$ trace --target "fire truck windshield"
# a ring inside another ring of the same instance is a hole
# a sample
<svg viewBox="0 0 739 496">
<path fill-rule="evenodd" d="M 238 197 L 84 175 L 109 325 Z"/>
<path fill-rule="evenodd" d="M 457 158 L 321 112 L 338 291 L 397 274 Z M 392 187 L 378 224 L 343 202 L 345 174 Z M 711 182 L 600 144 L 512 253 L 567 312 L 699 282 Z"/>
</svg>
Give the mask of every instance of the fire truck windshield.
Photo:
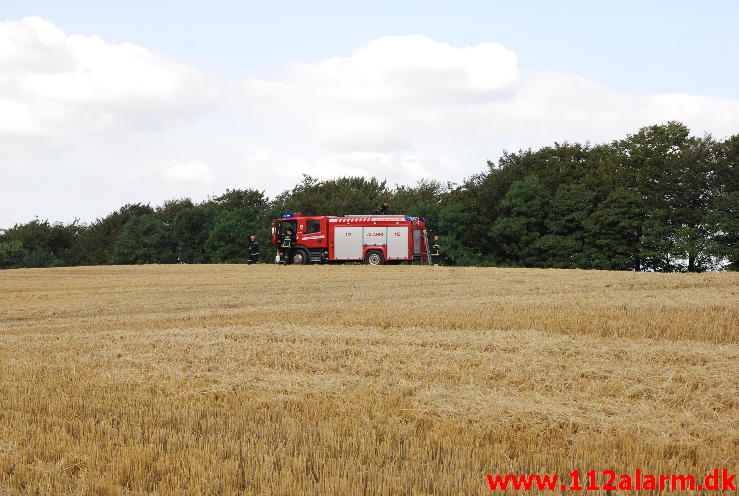
<svg viewBox="0 0 739 496">
<path fill-rule="evenodd" d="M 296 230 L 297 224 L 297 220 L 280 220 L 278 223 L 278 234 L 284 234 L 288 228 L 292 230 L 294 234 L 298 231 Z"/>
</svg>

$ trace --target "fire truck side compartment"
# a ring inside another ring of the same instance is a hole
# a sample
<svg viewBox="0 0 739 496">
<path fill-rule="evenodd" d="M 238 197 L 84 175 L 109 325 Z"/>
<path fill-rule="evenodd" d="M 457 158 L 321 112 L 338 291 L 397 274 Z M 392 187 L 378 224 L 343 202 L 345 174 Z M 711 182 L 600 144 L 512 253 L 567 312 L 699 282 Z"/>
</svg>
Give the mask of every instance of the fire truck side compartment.
<svg viewBox="0 0 739 496">
<path fill-rule="evenodd" d="M 342 227 L 336 226 L 334 234 L 334 259 L 339 260 L 358 260 L 362 258 L 363 254 L 363 227 Z"/>
<path fill-rule="evenodd" d="M 386 245 L 386 239 L 387 227 L 369 227 L 365 226 L 363 229 L 363 240 L 364 246 L 382 246 Z"/>
<path fill-rule="evenodd" d="M 393 226 L 387 228 L 387 257 L 389 260 L 398 259 L 408 259 L 408 233 L 409 229 L 408 226 Z"/>
</svg>

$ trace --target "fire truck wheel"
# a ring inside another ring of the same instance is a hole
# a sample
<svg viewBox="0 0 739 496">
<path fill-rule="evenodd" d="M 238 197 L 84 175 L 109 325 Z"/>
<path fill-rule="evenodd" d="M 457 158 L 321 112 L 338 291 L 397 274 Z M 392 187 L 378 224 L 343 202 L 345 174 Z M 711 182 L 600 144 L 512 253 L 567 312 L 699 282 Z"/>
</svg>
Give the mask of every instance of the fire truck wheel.
<svg viewBox="0 0 739 496">
<path fill-rule="evenodd" d="M 299 265 L 308 264 L 310 263 L 308 252 L 302 249 L 298 249 L 294 252 L 292 261 L 294 265 Z"/>
<path fill-rule="evenodd" d="M 384 257 L 381 251 L 377 250 L 371 250 L 366 253 L 365 260 L 365 264 L 370 265 L 384 265 L 385 261 Z"/>
</svg>

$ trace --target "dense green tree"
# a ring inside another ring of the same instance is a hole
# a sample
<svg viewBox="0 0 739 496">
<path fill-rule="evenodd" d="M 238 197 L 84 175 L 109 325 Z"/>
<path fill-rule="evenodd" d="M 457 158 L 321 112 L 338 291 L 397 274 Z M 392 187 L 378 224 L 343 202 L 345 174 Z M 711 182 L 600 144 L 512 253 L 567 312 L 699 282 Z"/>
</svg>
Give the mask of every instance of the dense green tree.
<svg viewBox="0 0 739 496">
<path fill-rule="evenodd" d="M 493 223 L 491 219 L 481 212 L 481 200 L 483 193 L 481 186 L 482 175 L 477 175 L 470 178 L 463 183 L 450 189 L 442 198 L 442 208 L 439 215 L 440 221 L 440 235 L 452 235 L 452 228 L 454 238 L 459 244 L 474 254 L 472 265 L 483 263 L 492 263 L 493 244 L 488 233 Z M 447 222 L 442 226 L 441 219 L 447 215 L 445 212 L 448 208 L 452 222 Z"/>
<path fill-rule="evenodd" d="M 538 240 L 545 232 L 545 224 L 550 197 L 546 188 L 536 176 L 529 176 L 524 179 L 513 183 L 500 204 L 502 213 L 490 229 L 489 234 L 493 239 L 501 256 L 509 263 L 516 265 L 527 265 L 531 263 L 531 258 L 535 256 L 531 249 L 532 244 Z"/>
<path fill-rule="evenodd" d="M 593 208 L 594 194 L 582 185 L 575 184 L 560 185 L 549 204 L 546 225 L 549 233 L 559 235 L 576 237 L 581 241 L 585 234 L 584 223 L 589 216 Z"/>
<path fill-rule="evenodd" d="M 701 138 L 691 137 L 687 127 L 677 121 L 646 127 L 616 143 L 615 149 L 618 157 L 618 164 L 615 172 L 622 186 L 640 195 L 643 199 L 646 212 L 659 212 L 665 226 L 669 229 L 665 234 L 673 240 L 672 248 L 679 251 L 669 254 L 674 263 L 691 272 L 706 269 L 705 265 L 712 256 L 706 251 L 711 245 L 705 241 L 710 237 L 712 206 L 723 193 L 722 175 L 716 172 L 722 167 L 721 146 L 709 136 Z"/>
<path fill-rule="evenodd" d="M 721 159 L 719 163 L 718 175 L 724 187 L 723 193 L 728 194 L 739 192 L 739 133 L 729 138 L 723 143 L 719 144 Z"/>
<path fill-rule="evenodd" d="M 258 218 L 254 216 L 251 208 L 242 208 L 232 211 L 224 211 L 218 217 L 205 244 L 206 253 L 214 263 L 245 263 L 247 259 L 248 248 L 251 234 L 258 230 Z"/>
<path fill-rule="evenodd" d="M 187 263 L 206 263 L 210 260 L 207 254 L 205 246 L 211 231 L 219 215 L 218 210 L 212 206 L 206 205 L 188 208 L 178 211 L 170 227 L 176 248 L 177 257 L 180 262 Z"/>
<path fill-rule="evenodd" d="M 684 226 L 680 227 L 675 231 L 674 236 L 673 253 L 679 260 L 688 262 L 680 264 L 682 270 L 690 272 L 700 272 L 713 269 L 719 266 L 720 262 L 720 257 L 718 257 L 714 239 L 706 234 L 705 225 L 693 226 Z"/>
<path fill-rule="evenodd" d="M 120 235 L 115 239 L 113 249 L 112 262 L 116 264 L 135 264 L 174 263 L 176 259 L 172 239 L 164 223 L 153 215 L 143 214 L 131 218 L 125 225 Z"/>
<path fill-rule="evenodd" d="M 612 188 L 604 184 L 603 168 L 608 165 L 608 161 L 603 159 L 611 154 L 607 146 L 592 147 L 588 144 L 555 143 L 554 146 L 542 148 L 536 151 L 526 150 L 514 153 L 505 152 L 497 164 L 488 161 L 489 170 L 485 173 L 475 176 L 465 183 L 459 192 L 466 197 L 467 211 L 471 215 L 470 230 L 474 232 L 488 232 L 501 216 L 506 216 L 503 200 L 514 182 L 519 181 L 529 176 L 536 176 L 550 195 L 554 194 L 561 185 L 579 185 L 591 192 L 595 201 L 602 200 Z M 493 238 L 486 238 L 481 245 L 482 251 L 493 254 L 495 259 L 499 258 L 499 248 Z"/>
<path fill-rule="evenodd" d="M 207 206 L 212 206 L 221 211 L 232 211 L 245 208 L 255 214 L 268 206 L 268 199 L 264 194 L 264 192 L 252 189 L 247 189 L 243 190 L 237 189 L 232 190 L 227 189 L 225 193 L 219 196 L 210 198 L 205 204 Z"/>
<path fill-rule="evenodd" d="M 582 264 L 588 267 L 600 269 L 627 270 L 640 270 L 641 266 L 640 253 L 640 243 L 644 221 L 644 206 L 643 201 L 636 193 L 620 190 L 613 193 L 596 208 L 587 220 L 586 224 L 588 231 L 589 249 L 584 256 L 590 260 L 585 260 Z"/>
<path fill-rule="evenodd" d="M 583 253 L 583 241 L 575 237 L 555 234 L 546 234 L 533 241 L 528 249 L 527 265 L 538 267 L 563 268 L 573 268 L 582 267 L 585 263 L 586 256 Z"/>
<path fill-rule="evenodd" d="M 454 265 L 478 265 L 486 262 L 481 257 L 479 251 L 476 251 L 474 246 L 465 245 L 462 240 L 465 238 L 466 222 L 468 218 L 463 206 L 459 204 L 451 202 L 446 202 L 439 208 L 438 227 L 438 232 L 441 238 L 441 250 L 445 263 L 450 263 Z M 432 235 L 438 233 L 434 231 Z"/>
<path fill-rule="evenodd" d="M 79 248 L 83 255 L 86 263 L 90 265 L 113 264 L 113 247 L 117 238 L 122 232 L 127 222 L 133 217 L 145 215 L 153 215 L 154 211 L 149 205 L 137 204 L 127 204 L 109 215 L 94 222 L 86 229 L 79 234 Z"/>
<path fill-rule="evenodd" d="M 184 198 L 182 199 L 174 199 L 165 201 L 161 206 L 157 206 L 155 210 L 155 216 L 167 225 L 171 224 L 179 212 L 186 209 L 193 208 L 194 206 L 193 202 L 188 198 Z"/>
<path fill-rule="evenodd" d="M 724 259 L 728 262 L 727 269 L 734 271 L 739 271 L 739 191 L 733 191 L 716 202 L 715 209 L 713 216 L 713 223 L 716 232 L 713 238 L 715 253 L 720 259 Z"/>
<path fill-rule="evenodd" d="M 724 142 L 720 144 L 721 159 L 717 174 L 723 187 L 722 194 L 717 196 L 712 206 L 711 218 L 710 222 L 713 228 L 713 247 L 718 258 L 724 259 L 728 262 L 727 269 L 735 271 L 739 270 L 739 134 L 731 137 Z"/>
<path fill-rule="evenodd" d="M 547 217 L 545 223 L 545 234 L 531 244 L 529 251 L 528 263 L 533 266 L 542 267 L 569 268 L 580 267 L 585 263 L 583 253 L 587 231 L 585 223 L 592 209 L 593 193 L 580 184 L 564 184 L 558 187 L 547 208 Z"/>
<path fill-rule="evenodd" d="M 642 229 L 639 254 L 641 266 L 642 270 L 665 272 L 673 272 L 678 268 L 675 264 L 671 257 L 675 250 L 674 247 L 675 242 L 672 229 L 668 225 L 662 212 L 657 211 L 651 213 L 645 220 Z"/>
<path fill-rule="evenodd" d="M 24 248 L 26 255 L 21 265 L 28 267 L 49 267 L 67 265 L 76 265 L 82 263 L 81 256 L 76 247 L 76 241 L 81 228 L 76 221 L 70 224 L 56 223 L 52 224 L 47 221 L 34 220 L 25 224 L 18 224 L 4 232 L 1 240 L 9 242 L 15 241 L 20 242 Z"/>
<path fill-rule="evenodd" d="M 29 252 L 24 247 L 22 242 L 16 240 L 14 241 L 0 242 L 0 269 L 7 269 L 25 267 L 25 263 L 28 258 Z"/>
<path fill-rule="evenodd" d="M 344 177 L 336 179 L 321 181 L 305 174 L 302 182 L 291 190 L 278 196 L 275 201 L 275 205 L 281 207 L 283 212 L 299 212 L 309 215 L 334 215 L 365 214 L 372 213 L 377 209 L 381 202 L 389 199 L 390 194 L 385 181 L 379 181 L 375 178 L 367 179 L 360 177 Z M 394 207 L 390 212 L 395 212 Z"/>
</svg>

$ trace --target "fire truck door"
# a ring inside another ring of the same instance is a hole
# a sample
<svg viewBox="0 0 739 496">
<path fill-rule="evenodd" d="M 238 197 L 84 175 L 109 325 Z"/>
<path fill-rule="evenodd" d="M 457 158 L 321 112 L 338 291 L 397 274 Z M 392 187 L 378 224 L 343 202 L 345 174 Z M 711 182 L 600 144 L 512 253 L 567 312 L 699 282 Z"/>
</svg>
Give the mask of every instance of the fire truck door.
<svg viewBox="0 0 739 496">
<path fill-rule="evenodd" d="M 336 226 L 334 232 L 334 259 L 339 260 L 361 260 L 363 255 L 363 227 L 340 227 Z"/>
<path fill-rule="evenodd" d="M 387 227 L 387 255 L 388 259 L 409 259 L 408 246 L 408 234 L 409 228 L 406 226 L 400 226 L 396 227 Z"/>
</svg>

